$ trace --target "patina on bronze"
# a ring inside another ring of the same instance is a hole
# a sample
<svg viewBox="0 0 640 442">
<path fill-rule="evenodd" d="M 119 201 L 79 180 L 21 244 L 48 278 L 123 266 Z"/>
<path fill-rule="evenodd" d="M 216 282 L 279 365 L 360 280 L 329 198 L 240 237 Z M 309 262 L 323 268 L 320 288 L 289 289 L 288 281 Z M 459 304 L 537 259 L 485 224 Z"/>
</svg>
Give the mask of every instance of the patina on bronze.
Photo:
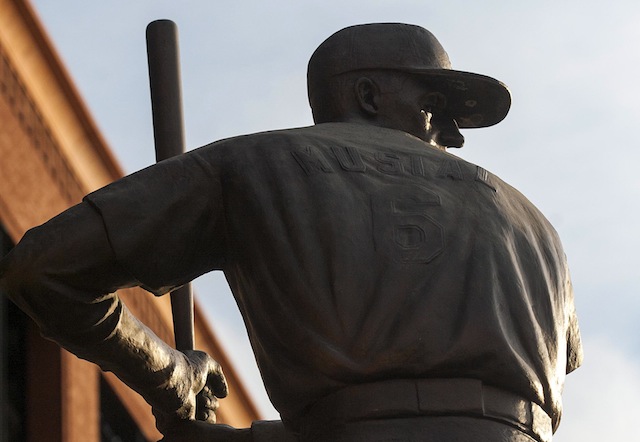
<svg viewBox="0 0 640 442">
<path fill-rule="evenodd" d="M 39 323 L 44 334 L 79 355 L 115 373 L 144 396 L 162 418 L 158 421 L 167 441 L 441 441 L 490 442 L 549 441 L 560 420 L 563 377 L 581 364 L 582 350 L 566 259 L 556 232 L 539 211 L 517 191 L 486 170 L 447 153 L 446 148 L 463 146 L 459 127 L 483 127 L 498 123 L 508 112 L 511 97 L 505 85 L 490 77 L 452 70 L 446 52 L 431 33 L 418 26 L 390 23 L 349 27 L 333 35 L 319 47 L 309 63 L 309 94 L 316 126 L 263 133 L 220 141 L 148 168 L 87 196 L 84 202 L 28 233 L 2 265 L 2 288 Z M 219 366 L 199 352 L 178 353 L 155 337 L 129 313 L 112 292 L 118 288 L 138 284 L 159 296 L 210 270 L 223 270 L 242 313 L 267 390 L 283 422 L 257 422 L 248 430 L 213 424 L 216 398 L 227 393 Z M 204 406 L 202 416 L 195 416 L 195 402 Z"/>
</svg>

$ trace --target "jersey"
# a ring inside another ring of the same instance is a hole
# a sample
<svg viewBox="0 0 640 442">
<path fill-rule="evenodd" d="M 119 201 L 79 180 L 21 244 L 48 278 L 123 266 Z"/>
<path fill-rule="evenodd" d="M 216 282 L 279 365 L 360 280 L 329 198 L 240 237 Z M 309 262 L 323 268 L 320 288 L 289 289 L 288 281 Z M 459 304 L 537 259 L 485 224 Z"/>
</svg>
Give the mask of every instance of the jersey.
<svg viewBox="0 0 640 442">
<path fill-rule="evenodd" d="M 269 396 L 285 421 L 294 424 L 312 402 L 344 386 L 386 379 L 462 377 L 473 378 L 520 395 L 542 406 L 557 424 L 561 413 L 561 392 L 565 375 L 581 363 L 581 345 L 568 267 L 558 235 L 541 213 L 520 193 L 489 172 L 400 131 L 356 124 L 330 123 L 311 127 L 261 133 L 219 141 L 136 173 L 86 197 L 102 216 L 117 260 L 147 289 L 159 295 L 210 270 L 223 270 L 240 309 Z"/>
</svg>

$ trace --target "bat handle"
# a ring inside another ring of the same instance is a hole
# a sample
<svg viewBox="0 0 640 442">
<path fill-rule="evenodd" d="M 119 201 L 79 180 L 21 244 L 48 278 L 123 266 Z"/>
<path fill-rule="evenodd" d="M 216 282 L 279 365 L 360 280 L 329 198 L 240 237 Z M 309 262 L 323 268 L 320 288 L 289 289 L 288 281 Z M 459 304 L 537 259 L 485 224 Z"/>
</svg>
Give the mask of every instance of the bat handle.
<svg viewBox="0 0 640 442">
<path fill-rule="evenodd" d="M 182 351 L 189 350 L 193 350 L 195 345 L 194 332 L 194 303 L 191 283 L 183 286 L 171 292 L 170 297 L 171 301 L 176 349 Z"/>
</svg>

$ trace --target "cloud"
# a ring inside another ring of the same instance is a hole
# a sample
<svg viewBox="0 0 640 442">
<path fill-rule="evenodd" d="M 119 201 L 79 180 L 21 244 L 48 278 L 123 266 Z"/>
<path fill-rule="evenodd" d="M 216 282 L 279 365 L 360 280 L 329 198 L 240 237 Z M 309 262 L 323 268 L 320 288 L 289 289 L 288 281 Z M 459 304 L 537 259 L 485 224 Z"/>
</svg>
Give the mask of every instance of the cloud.
<svg viewBox="0 0 640 442">
<path fill-rule="evenodd" d="M 554 438 L 554 442 L 575 442 L 628 441 L 637 439 L 634 422 L 640 414 L 640 361 L 632 359 L 614 342 L 605 338 L 596 338 L 584 342 L 585 350 L 585 361 L 583 366 L 566 378 L 564 400 L 564 415 L 559 429 Z"/>
</svg>

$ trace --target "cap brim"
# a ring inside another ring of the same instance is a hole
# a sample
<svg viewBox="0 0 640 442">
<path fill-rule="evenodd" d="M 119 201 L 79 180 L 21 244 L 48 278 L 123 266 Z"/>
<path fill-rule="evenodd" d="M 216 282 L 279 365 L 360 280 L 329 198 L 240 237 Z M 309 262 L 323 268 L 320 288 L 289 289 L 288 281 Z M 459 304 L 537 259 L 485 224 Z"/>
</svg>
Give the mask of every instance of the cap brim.
<svg viewBox="0 0 640 442">
<path fill-rule="evenodd" d="M 491 77 L 468 72 L 445 69 L 422 69 L 409 71 L 429 79 L 430 85 L 445 95 L 447 101 L 446 108 L 450 115 L 455 118 L 459 128 L 478 128 L 491 126 L 497 124 L 505 118 L 510 108 L 511 102 L 511 95 L 509 89 L 501 82 Z"/>
</svg>

